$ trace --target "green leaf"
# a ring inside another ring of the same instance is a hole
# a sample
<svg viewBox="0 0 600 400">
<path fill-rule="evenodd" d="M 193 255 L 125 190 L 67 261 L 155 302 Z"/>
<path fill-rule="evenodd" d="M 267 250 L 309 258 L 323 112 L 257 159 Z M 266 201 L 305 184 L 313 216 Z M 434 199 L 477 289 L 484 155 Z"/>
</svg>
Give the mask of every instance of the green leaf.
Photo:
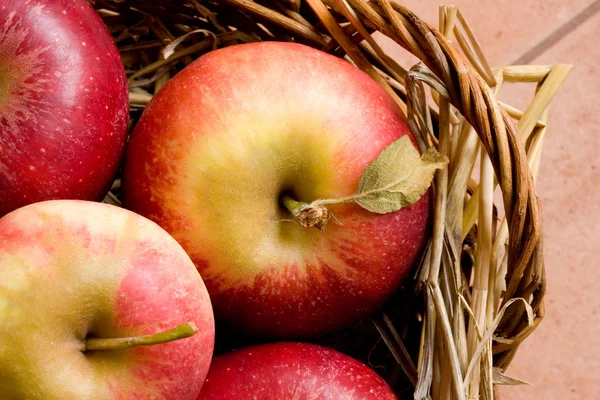
<svg viewBox="0 0 600 400">
<path fill-rule="evenodd" d="M 393 212 L 416 202 L 422 197 L 431 184 L 436 170 L 445 168 L 449 160 L 432 147 L 420 156 L 418 151 L 407 136 L 403 136 L 389 145 L 365 170 L 361 177 L 357 191 L 353 196 L 353 201 L 369 211 L 381 214 Z"/>
</svg>

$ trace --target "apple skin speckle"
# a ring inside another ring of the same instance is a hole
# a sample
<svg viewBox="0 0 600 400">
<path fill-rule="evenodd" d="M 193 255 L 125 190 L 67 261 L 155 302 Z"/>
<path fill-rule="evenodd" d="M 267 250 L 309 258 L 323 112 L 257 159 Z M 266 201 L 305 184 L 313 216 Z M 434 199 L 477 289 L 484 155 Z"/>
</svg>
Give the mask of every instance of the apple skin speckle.
<svg viewBox="0 0 600 400">
<path fill-rule="evenodd" d="M 3 150 L 0 161 L 0 216 L 24 205 L 39 201 L 62 198 L 89 200 L 101 200 L 108 190 L 120 163 L 128 131 L 129 106 L 125 72 L 117 49 L 110 34 L 100 18 L 86 0 L 32 0 L 30 1 L 4 1 L 0 13 L 0 146 Z M 114 136 L 107 136 L 107 132 L 116 132 Z M 88 179 L 89 172 L 93 172 L 93 179 Z"/>
<path fill-rule="evenodd" d="M 350 357 L 331 349 L 306 343 L 281 342 L 250 347 L 219 356 L 213 360 L 206 380 L 197 400 L 272 400 L 277 399 L 296 400 L 395 400 L 396 396 L 386 382 L 367 366 Z"/>
</svg>

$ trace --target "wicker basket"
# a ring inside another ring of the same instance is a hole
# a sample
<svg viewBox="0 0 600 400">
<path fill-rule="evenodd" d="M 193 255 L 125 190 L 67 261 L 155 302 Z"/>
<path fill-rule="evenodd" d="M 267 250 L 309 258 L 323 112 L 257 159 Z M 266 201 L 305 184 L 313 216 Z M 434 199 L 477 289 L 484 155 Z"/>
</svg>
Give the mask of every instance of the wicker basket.
<svg viewBox="0 0 600 400">
<path fill-rule="evenodd" d="M 355 328 L 318 340 L 368 362 L 387 379 L 401 398 L 495 398 L 495 384 L 519 382 L 504 375 L 521 342 L 534 330 L 544 316 L 545 273 L 542 255 L 542 229 L 540 209 L 534 187 L 549 102 L 569 71 L 569 66 L 539 67 L 510 67 L 491 71 L 468 25 L 456 7 L 442 7 L 439 32 L 404 7 L 388 0 L 369 1 L 359 0 L 179 0 L 90 0 L 113 33 L 128 71 L 133 124 L 154 92 L 160 89 L 172 75 L 199 56 L 215 48 L 261 40 L 296 41 L 349 60 L 381 84 L 406 114 L 422 148 L 433 145 L 452 160 L 448 168 L 437 173 L 434 184 L 435 202 L 432 238 L 414 281 L 406 285 L 379 313 Z M 503 80 L 538 82 L 538 92 L 528 109 L 523 112 L 497 102 L 495 92 Z M 423 61 L 407 71 L 390 58 L 371 37 L 376 31 L 388 37 Z M 471 178 L 473 166 L 479 158 L 481 166 L 479 183 Z M 502 194 L 502 204 L 492 204 L 496 181 Z M 118 202 L 118 181 L 105 201 Z M 423 84 L 432 87 L 432 96 L 428 96 Z M 449 40 L 456 34 L 457 47 Z"/>
</svg>

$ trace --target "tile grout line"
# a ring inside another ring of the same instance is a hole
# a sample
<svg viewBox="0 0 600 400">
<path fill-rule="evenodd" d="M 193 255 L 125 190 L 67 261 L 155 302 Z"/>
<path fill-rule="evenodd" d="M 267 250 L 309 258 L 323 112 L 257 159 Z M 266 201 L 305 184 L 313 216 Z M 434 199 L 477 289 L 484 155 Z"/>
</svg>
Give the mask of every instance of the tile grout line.
<svg viewBox="0 0 600 400">
<path fill-rule="evenodd" d="M 600 0 L 596 0 L 554 31 L 541 41 L 513 62 L 511 65 L 516 65 L 527 64 L 548 50 L 559 41 L 600 11 Z"/>
</svg>

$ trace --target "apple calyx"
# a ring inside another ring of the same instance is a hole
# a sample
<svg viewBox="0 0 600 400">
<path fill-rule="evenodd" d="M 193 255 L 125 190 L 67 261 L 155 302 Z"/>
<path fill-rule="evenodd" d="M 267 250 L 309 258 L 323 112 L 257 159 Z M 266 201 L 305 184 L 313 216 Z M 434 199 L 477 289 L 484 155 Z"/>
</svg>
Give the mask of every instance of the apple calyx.
<svg viewBox="0 0 600 400">
<path fill-rule="evenodd" d="M 284 195 L 281 200 L 282 204 L 289 210 L 295 220 L 303 227 L 315 227 L 322 231 L 332 215 L 330 211 L 326 207 L 315 202 L 311 203 L 299 202 L 288 195 Z"/>
<path fill-rule="evenodd" d="M 190 337 L 197 333 L 198 329 L 194 323 L 190 321 L 179 325 L 166 331 L 142 336 L 121 338 L 85 338 L 83 342 L 81 352 L 103 350 L 120 350 L 140 346 L 145 346 L 165 343 Z"/>
</svg>

